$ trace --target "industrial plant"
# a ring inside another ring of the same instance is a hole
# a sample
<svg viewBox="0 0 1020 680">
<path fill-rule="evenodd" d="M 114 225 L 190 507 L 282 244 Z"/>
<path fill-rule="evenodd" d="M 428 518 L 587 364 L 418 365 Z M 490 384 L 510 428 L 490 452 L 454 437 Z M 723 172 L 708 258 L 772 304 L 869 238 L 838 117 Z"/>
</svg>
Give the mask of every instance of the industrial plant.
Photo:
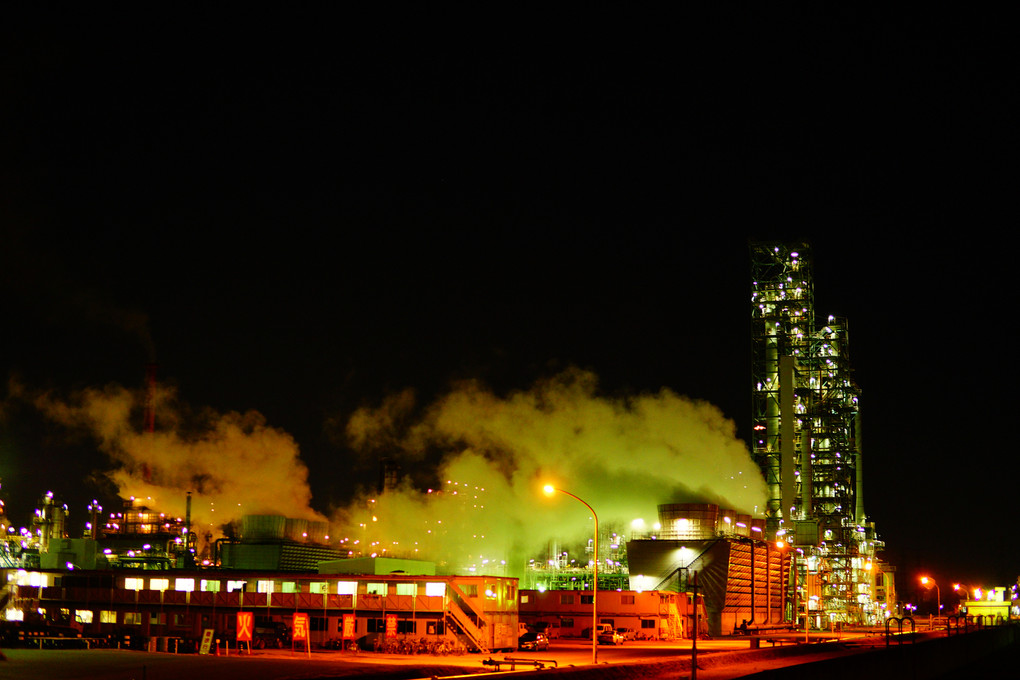
<svg viewBox="0 0 1020 680">
<path fill-rule="evenodd" d="M 883 545 L 864 510 L 861 392 L 852 377 L 847 320 L 815 313 L 812 252 L 806 243 L 755 242 L 750 245 L 751 455 L 765 482 L 768 497 L 761 517 L 712 503 L 657 499 L 658 521 L 649 529 L 594 523 L 583 546 L 550 541 L 546 552 L 523 565 L 518 579 L 499 558 L 464 565 L 432 562 L 425 543 L 397 546 L 330 536 L 328 523 L 268 514 L 245 515 L 220 537 L 205 536 L 200 547 L 191 518 L 191 493 L 184 517 L 167 516 L 135 497 L 105 516 L 97 500 L 87 508 L 90 518 L 82 538 L 68 537 L 66 508 L 51 492 L 44 495 L 30 524 L 18 531 L 7 520 L 0 504 L 0 576 L 10 595 L 0 621 L 6 630 L 31 626 L 70 626 L 94 638 L 131 631 L 147 639 L 195 639 L 208 629 L 234 637 L 239 613 L 255 610 L 266 625 L 286 625 L 295 611 L 311 615 L 313 642 L 326 645 L 338 637 L 371 648 L 394 636 L 428 635 L 452 639 L 469 651 L 515 647 L 519 622 L 539 626 L 565 636 L 585 634 L 596 575 L 599 591 L 618 591 L 598 613 L 601 622 L 637 628 L 648 638 L 673 639 L 697 634 L 726 635 L 753 627 L 815 627 L 878 624 L 895 610 L 894 568 L 881 560 Z M 463 519 L 485 505 L 484 489 L 447 485 L 457 513 Z M 154 370 L 148 370 L 143 430 L 154 431 Z M 383 459 L 384 486 L 396 486 L 393 464 Z"/>
<path fill-rule="evenodd" d="M 872 623 L 881 620 L 888 605 L 894 601 L 892 569 L 877 557 L 883 546 L 864 509 L 864 459 L 860 389 L 854 381 L 850 362 L 848 320 L 829 315 L 822 321 L 815 309 L 812 253 L 809 244 L 753 243 L 751 247 L 752 391 L 752 452 L 768 485 L 767 531 L 771 537 L 791 543 L 803 553 L 796 566 L 801 583 L 807 584 L 808 614 L 846 623 Z"/>
</svg>

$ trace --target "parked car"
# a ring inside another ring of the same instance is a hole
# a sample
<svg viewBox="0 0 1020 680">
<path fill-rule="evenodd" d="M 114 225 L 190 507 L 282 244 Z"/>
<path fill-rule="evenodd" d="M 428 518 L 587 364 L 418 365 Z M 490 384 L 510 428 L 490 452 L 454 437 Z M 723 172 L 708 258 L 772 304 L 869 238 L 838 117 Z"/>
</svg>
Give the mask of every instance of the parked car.
<svg viewBox="0 0 1020 680">
<path fill-rule="evenodd" d="M 637 637 L 636 631 L 630 628 L 622 627 L 617 629 L 617 632 L 622 636 L 624 640 L 635 640 Z"/>
<path fill-rule="evenodd" d="M 624 637 L 618 631 L 611 629 L 598 633 L 598 644 L 603 644 L 622 645 L 624 641 Z"/>
<path fill-rule="evenodd" d="M 549 645 L 547 636 L 541 633 L 533 632 L 529 632 L 519 636 L 518 649 L 522 651 L 540 651 L 547 650 Z"/>
</svg>

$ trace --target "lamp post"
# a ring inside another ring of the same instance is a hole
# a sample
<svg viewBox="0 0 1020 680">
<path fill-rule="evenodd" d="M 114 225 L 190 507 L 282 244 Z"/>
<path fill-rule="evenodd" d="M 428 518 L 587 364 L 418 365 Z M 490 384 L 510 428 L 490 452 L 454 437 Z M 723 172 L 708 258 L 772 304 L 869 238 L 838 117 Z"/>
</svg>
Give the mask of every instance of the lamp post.
<svg viewBox="0 0 1020 680">
<path fill-rule="evenodd" d="M 966 610 L 966 601 L 974 599 L 978 599 L 976 596 L 979 589 L 970 587 L 966 584 L 958 583 L 953 583 L 953 589 L 962 602 L 964 610 Z M 957 612 L 960 608 L 960 601 L 957 604 Z"/>
<path fill-rule="evenodd" d="M 941 600 L 939 587 L 935 580 L 923 575 L 920 580 L 922 585 L 924 585 L 929 591 L 932 586 L 936 587 L 937 597 L 937 608 L 936 617 L 940 616 L 941 612 Z"/>
<path fill-rule="evenodd" d="M 569 496 L 580 502 L 591 512 L 594 519 L 594 555 L 593 566 L 592 625 L 591 631 L 592 637 L 592 661 L 593 665 L 597 664 L 597 653 L 598 649 L 597 630 L 598 626 L 597 601 L 597 594 L 598 582 L 597 578 L 598 566 L 598 520 L 597 515 L 592 507 L 585 501 L 579 497 L 567 491 L 555 487 L 551 485 L 545 485 L 544 492 L 547 496 L 552 496 L 555 492 L 559 492 Z"/>
</svg>

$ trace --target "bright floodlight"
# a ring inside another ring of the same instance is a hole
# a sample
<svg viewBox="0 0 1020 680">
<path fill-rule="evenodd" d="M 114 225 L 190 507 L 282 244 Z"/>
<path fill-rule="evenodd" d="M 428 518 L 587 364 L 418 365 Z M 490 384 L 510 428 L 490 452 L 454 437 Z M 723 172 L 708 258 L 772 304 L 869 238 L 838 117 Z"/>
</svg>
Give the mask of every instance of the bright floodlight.
<svg viewBox="0 0 1020 680">
<path fill-rule="evenodd" d="M 546 484 L 543 488 L 544 494 L 552 496 L 555 492 L 555 488 L 554 486 L 550 484 Z"/>
</svg>

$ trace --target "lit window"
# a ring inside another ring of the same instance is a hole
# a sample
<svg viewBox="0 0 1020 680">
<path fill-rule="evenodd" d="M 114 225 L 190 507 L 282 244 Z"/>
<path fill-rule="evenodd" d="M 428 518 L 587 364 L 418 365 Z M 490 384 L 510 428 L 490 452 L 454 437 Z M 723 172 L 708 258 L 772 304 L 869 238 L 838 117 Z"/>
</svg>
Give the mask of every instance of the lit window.
<svg viewBox="0 0 1020 680">
<path fill-rule="evenodd" d="M 415 583 L 398 583 L 396 586 L 396 594 L 399 596 L 415 596 L 417 593 L 417 588 Z"/>
<path fill-rule="evenodd" d="M 158 579 L 154 578 L 150 579 L 150 583 L 149 590 L 155 590 L 164 591 L 169 589 L 169 579 Z"/>
<path fill-rule="evenodd" d="M 195 580 L 192 578 L 177 578 L 175 581 L 175 590 L 185 592 L 193 592 L 195 588 Z"/>
<path fill-rule="evenodd" d="M 435 597 L 443 597 L 446 593 L 446 583 L 439 582 L 441 583 L 426 583 L 426 596 Z"/>
<path fill-rule="evenodd" d="M 337 584 L 337 593 L 341 595 L 356 595 L 358 583 L 356 582 L 351 582 L 339 581 Z"/>
<path fill-rule="evenodd" d="M 144 579 L 140 578 L 125 578 L 125 589 L 138 591 L 144 589 Z"/>
</svg>

